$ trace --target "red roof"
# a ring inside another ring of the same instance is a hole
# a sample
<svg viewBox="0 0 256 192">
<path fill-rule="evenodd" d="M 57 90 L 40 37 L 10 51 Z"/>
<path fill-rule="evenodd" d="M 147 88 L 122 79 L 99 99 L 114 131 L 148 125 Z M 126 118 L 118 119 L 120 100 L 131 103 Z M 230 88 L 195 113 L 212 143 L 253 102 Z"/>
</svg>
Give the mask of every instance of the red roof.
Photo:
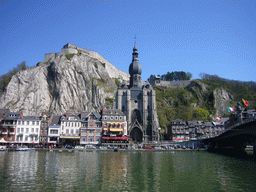
<svg viewBox="0 0 256 192">
<path fill-rule="evenodd" d="M 132 139 L 126 136 L 118 137 L 111 137 L 103 136 L 102 139 L 107 140 L 130 140 Z"/>
</svg>

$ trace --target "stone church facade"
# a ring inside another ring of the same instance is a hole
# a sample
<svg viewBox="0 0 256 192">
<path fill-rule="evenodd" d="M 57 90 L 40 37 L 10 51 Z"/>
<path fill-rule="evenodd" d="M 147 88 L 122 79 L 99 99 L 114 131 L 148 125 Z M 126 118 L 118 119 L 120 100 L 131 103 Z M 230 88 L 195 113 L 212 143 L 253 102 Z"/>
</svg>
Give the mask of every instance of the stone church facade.
<svg viewBox="0 0 256 192">
<path fill-rule="evenodd" d="M 126 115 L 128 134 L 134 142 L 143 142 L 154 141 L 158 140 L 159 134 L 159 126 L 157 112 L 155 95 L 155 91 L 150 83 L 142 81 L 141 75 L 142 71 L 142 68 L 138 60 L 138 52 L 135 44 L 133 49 L 132 58 L 132 62 L 129 67 L 130 80 L 130 84 L 128 85 L 124 82 L 120 84 L 117 91 L 116 100 L 116 108 L 122 111 Z"/>
</svg>

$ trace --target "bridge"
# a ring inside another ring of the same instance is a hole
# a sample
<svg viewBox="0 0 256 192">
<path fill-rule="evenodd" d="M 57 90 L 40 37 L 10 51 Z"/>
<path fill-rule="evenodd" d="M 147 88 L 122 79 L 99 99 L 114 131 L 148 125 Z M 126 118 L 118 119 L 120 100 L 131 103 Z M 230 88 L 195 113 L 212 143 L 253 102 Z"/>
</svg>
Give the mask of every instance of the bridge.
<svg viewBox="0 0 256 192">
<path fill-rule="evenodd" d="M 210 150 L 216 150 L 227 149 L 238 151 L 243 151 L 247 145 L 252 145 L 253 147 L 253 153 L 256 154 L 256 117 L 250 117 L 235 124 L 227 128 L 225 132 L 218 136 L 213 138 L 204 139 L 203 142 L 206 145 L 208 145 Z"/>
</svg>

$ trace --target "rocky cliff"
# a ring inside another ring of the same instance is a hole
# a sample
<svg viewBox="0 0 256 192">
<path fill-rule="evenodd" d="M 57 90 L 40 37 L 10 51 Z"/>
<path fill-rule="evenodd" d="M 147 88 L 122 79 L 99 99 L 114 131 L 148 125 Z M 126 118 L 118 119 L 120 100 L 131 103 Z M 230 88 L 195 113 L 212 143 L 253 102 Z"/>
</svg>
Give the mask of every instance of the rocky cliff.
<svg viewBox="0 0 256 192">
<path fill-rule="evenodd" d="M 22 111 L 26 115 L 39 114 L 44 111 L 49 111 L 60 114 L 66 111 L 95 111 L 99 110 L 103 107 L 108 107 L 112 105 L 117 87 L 118 82 L 127 81 L 129 80 L 129 74 L 119 70 L 96 52 L 77 47 L 74 45 L 68 44 L 63 47 L 61 53 L 56 53 L 46 54 L 44 62 L 38 63 L 37 67 L 32 68 L 19 72 L 13 76 L 5 91 L 0 98 L 0 108 L 8 108 L 12 111 Z"/>
</svg>

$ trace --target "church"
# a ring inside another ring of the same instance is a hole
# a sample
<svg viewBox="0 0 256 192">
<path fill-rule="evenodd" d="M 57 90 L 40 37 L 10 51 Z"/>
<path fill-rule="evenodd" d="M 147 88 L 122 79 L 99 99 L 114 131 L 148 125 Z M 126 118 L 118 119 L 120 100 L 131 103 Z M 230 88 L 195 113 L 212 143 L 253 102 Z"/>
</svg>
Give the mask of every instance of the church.
<svg viewBox="0 0 256 192">
<path fill-rule="evenodd" d="M 130 80 L 129 84 L 122 82 L 119 86 L 116 97 L 116 108 L 122 111 L 126 115 L 127 125 L 127 133 L 131 138 L 135 142 L 141 143 L 142 142 L 157 141 L 159 138 L 159 125 L 157 113 L 155 94 L 155 91 L 149 82 L 144 82 L 141 77 L 142 71 L 142 67 L 139 62 L 138 57 L 138 51 L 135 43 L 132 55 L 132 62 L 129 67 Z"/>
</svg>

